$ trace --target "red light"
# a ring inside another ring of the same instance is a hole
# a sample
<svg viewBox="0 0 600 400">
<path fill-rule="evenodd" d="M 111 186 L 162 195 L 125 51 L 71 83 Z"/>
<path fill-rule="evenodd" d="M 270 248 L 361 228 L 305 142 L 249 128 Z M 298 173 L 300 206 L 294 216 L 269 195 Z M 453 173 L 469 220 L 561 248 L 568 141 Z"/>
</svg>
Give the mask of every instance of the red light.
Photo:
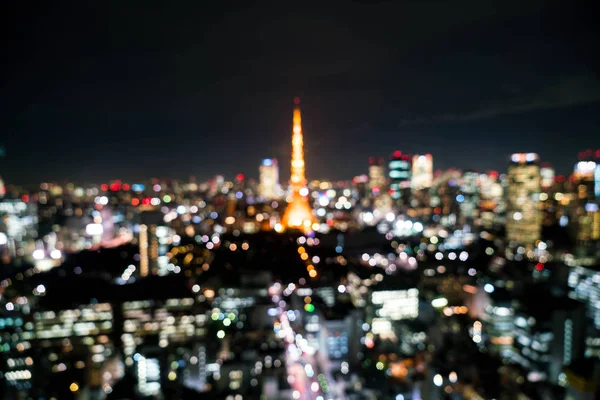
<svg viewBox="0 0 600 400">
<path fill-rule="evenodd" d="M 408 161 L 409 159 L 409 155 L 403 155 L 402 158 L 402 160 Z"/>
<path fill-rule="evenodd" d="M 370 164 L 374 164 L 375 162 L 375 157 L 369 157 L 369 162 Z"/>
<path fill-rule="evenodd" d="M 330 227 L 334 225 L 334 221 L 330 219 L 329 218 L 326 222 L 329 227 L 330 225 Z"/>
<path fill-rule="evenodd" d="M 295 105 L 299 105 L 300 103 L 300 99 L 299 97 L 295 97 L 294 100 L 293 99 Z"/>
<path fill-rule="evenodd" d="M 434 207 L 434 213 L 436 214 L 440 214 L 442 210 L 440 207 L 436 207 L 435 209 Z"/>
<path fill-rule="evenodd" d="M 122 186 L 122 188 L 125 192 L 126 191 L 130 190 L 130 185 L 126 183 L 125 182 Z"/>
<path fill-rule="evenodd" d="M 392 188 L 388 190 L 389 194 L 394 194 L 395 193 L 395 189 Z"/>
<path fill-rule="evenodd" d="M 491 171 L 489 174 L 491 178 L 495 179 L 498 178 L 499 173 L 496 171 Z"/>
<path fill-rule="evenodd" d="M 600 149 L 596 150 L 595 154 L 596 158 L 600 158 Z"/>
<path fill-rule="evenodd" d="M 145 198 L 142 200 L 142 204 L 145 205 L 150 205 L 151 203 L 151 198 L 147 198 L 149 197 Z"/>
<path fill-rule="evenodd" d="M 138 206 L 140 204 L 140 200 L 138 198 L 134 198 L 131 200 L 131 204 L 134 206 Z"/>
<path fill-rule="evenodd" d="M 544 264 L 543 264 L 540 262 L 538 262 L 535 267 L 535 269 L 538 271 L 540 271 L 544 270 Z"/>
<path fill-rule="evenodd" d="M 377 186 L 373 186 L 372 190 L 373 194 L 378 194 L 380 191 L 379 187 Z"/>
<path fill-rule="evenodd" d="M 237 174 L 236 179 L 239 181 L 243 181 L 244 179 L 244 175 L 240 173 L 241 174 Z"/>
<path fill-rule="evenodd" d="M 556 181 L 560 183 L 560 182 L 564 182 L 565 180 L 565 176 L 563 175 L 559 175 L 556 177 Z"/>
<path fill-rule="evenodd" d="M 101 184 L 100 189 L 103 191 L 107 191 L 108 189 L 108 185 L 106 184 Z"/>
<path fill-rule="evenodd" d="M 21 197 L 23 198 L 21 198 L 23 202 L 28 203 L 30 199 L 29 197 L 30 196 L 26 194 Z"/>
<path fill-rule="evenodd" d="M 120 190 L 121 186 L 120 183 L 112 183 L 110 186 L 110 190 L 112 191 L 116 191 Z"/>
<path fill-rule="evenodd" d="M 400 158 L 402 154 L 401 151 L 397 150 L 395 152 L 394 150 L 393 156 L 396 158 Z"/>
</svg>

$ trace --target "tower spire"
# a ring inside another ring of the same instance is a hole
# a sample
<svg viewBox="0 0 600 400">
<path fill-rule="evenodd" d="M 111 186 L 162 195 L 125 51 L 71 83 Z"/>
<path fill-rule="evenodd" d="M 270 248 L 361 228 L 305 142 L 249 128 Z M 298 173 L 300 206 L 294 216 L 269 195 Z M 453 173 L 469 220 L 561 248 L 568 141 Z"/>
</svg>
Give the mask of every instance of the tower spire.
<svg viewBox="0 0 600 400">
<path fill-rule="evenodd" d="M 300 229 L 307 231 L 311 231 L 314 218 L 307 198 L 308 192 L 305 174 L 305 167 L 303 145 L 303 136 L 301 120 L 300 99 L 296 96 L 294 103 L 292 141 L 291 173 L 290 184 L 291 194 L 290 192 L 291 200 L 282 219 L 282 225 L 286 228 L 291 228 Z"/>
</svg>

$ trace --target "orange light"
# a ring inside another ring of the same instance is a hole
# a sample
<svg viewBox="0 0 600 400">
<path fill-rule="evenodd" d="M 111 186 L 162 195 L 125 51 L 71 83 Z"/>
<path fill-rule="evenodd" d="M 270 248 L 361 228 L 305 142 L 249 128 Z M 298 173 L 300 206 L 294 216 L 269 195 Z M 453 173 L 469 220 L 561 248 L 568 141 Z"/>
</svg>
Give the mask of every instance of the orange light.
<svg viewBox="0 0 600 400">
<path fill-rule="evenodd" d="M 309 275 L 311 278 L 315 278 L 317 275 L 317 274 L 316 270 L 312 269 L 314 270 L 309 271 Z"/>
<path fill-rule="evenodd" d="M 140 204 L 140 200 L 138 198 L 134 198 L 131 200 L 131 204 L 134 206 L 138 206 Z"/>
</svg>

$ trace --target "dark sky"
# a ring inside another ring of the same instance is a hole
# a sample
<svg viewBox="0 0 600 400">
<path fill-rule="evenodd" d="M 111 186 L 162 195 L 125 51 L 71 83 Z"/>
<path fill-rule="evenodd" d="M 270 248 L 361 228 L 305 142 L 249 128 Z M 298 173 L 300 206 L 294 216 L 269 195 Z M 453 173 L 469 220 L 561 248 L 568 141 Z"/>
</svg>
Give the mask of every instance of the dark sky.
<svg viewBox="0 0 600 400">
<path fill-rule="evenodd" d="M 348 178 L 366 172 L 368 156 L 387 155 L 396 148 L 408 153 L 431 152 L 437 169 L 450 167 L 505 170 L 510 152 L 536 151 L 562 173 L 572 168 L 579 150 L 600 147 L 600 94 L 598 36 L 593 2 L 565 1 L 352 1 L 346 0 L 247 2 L 206 1 L 136 2 L 111 1 L 35 2 L 7 0 L 0 7 L 1 52 L 0 79 L 0 142 L 7 150 L 0 162 L 0 173 L 8 183 L 31 183 L 49 180 L 95 182 L 116 178 L 131 180 L 155 176 L 204 179 L 219 173 L 231 178 L 238 171 L 256 177 L 261 158 L 279 157 L 282 181 L 288 180 L 293 96 L 301 96 L 302 100 L 308 178 Z"/>
</svg>

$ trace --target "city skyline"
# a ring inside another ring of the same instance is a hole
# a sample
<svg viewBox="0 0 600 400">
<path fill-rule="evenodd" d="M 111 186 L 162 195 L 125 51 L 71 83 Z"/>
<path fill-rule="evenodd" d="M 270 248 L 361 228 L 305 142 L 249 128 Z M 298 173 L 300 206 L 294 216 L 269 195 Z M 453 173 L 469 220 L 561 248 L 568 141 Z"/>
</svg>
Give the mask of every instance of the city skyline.
<svg viewBox="0 0 600 400">
<path fill-rule="evenodd" d="M 342 4 L 318 7 L 308 2 L 303 7 L 266 9 L 259 5 L 226 12 L 219 5 L 191 10 L 147 8 L 135 11 L 113 7 L 49 5 L 47 9 L 29 10 L 12 3 L 5 28 L 11 40 L 7 50 L 8 62 L 1 67 L 7 83 L 1 87 L 2 109 L 1 144 L 6 148 L 0 172 L 8 183 L 38 183 L 45 180 L 100 181 L 118 177 L 130 180 L 159 176 L 181 178 L 193 175 L 204 180 L 216 174 L 258 176 L 257 166 L 264 157 L 287 159 L 290 100 L 300 95 L 307 118 L 305 126 L 307 177 L 343 180 L 365 172 L 369 156 L 386 156 L 394 150 L 418 154 L 433 153 L 435 169 L 506 170 L 511 153 L 533 151 L 563 174 L 571 169 L 578 150 L 598 147 L 600 85 L 593 71 L 599 57 L 591 49 L 597 35 L 589 15 L 567 3 L 548 5 L 505 3 L 496 6 L 474 3 L 467 13 L 437 2 L 435 6 L 446 19 L 428 18 L 430 8 L 410 3 Z M 289 177 L 288 162 L 282 162 L 281 177 Z"/>
</svg>

